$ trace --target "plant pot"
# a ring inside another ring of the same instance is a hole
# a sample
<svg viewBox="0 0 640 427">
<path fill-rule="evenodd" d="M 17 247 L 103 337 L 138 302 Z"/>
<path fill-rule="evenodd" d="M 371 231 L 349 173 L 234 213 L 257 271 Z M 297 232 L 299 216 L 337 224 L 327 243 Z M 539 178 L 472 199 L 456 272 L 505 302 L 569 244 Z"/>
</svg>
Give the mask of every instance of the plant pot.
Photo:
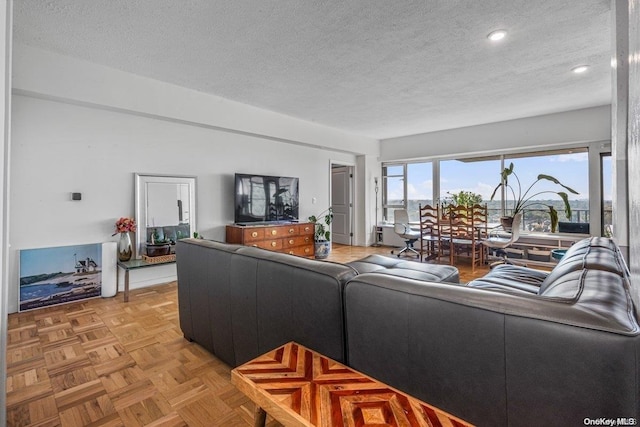
<svg viewBox="0 0 640 427">
<path fill-rule="evenodd" d="M 147 256 L 152 257 L 161 256 L 170 254 L 170 250 L 171 248 L 169 244 L 147 244 L 146 248 L 147 254 Z"/>
<path fill-rule="evenodd" d="M 555 249 L 551 250 L 551 259 L 557 262 L 561 260 L 563 258 L 567 251 L 567 249 Z"/>
<path fill-rule="evenodd" d="M 315 244 L 315 258 L 318 259 L 325 259 L 329 256 L 331 249 L 331 242 L 329 241 L 316 241 Z"/>
<path fill-rule="evenodd" d="M 513 216 L 504 216 L 500 218 L 500 221 L 502 226 L 505 231 L 511 231 L 512 229 L 513 222 L 514 218 Z"/>
</svg>

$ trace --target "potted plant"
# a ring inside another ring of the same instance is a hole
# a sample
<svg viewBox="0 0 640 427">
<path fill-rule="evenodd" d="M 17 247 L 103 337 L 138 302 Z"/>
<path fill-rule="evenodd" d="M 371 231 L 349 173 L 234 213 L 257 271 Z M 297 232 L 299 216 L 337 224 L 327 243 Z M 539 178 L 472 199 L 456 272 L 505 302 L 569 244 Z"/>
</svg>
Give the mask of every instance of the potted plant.
<svg viewBox="0 0 640 427">
<path fill-rule="evenodd" d="M 319 259 L 323 259 L 327 258 L 331 250 L 330 237 L 330 229 L 329 227 L 333 218 L 332 208 L 330 207 L 318 215 L 313 215 L 308 218 L 309 222 L 313 223 L 315 228 L 314 232 L 315 252 L 315 258 Z"/>
<path fill-rule="evenodd" d="M 568 194 L 563 191 L 558 191 L 546 190 L 533 193 L 533 187 L 539 182 L 543 180 L 549 181 L 562 187 L 573 194 L 580 194 L 555 178 L 549 175 L 543 174 L 539 174 L 536 180 L 523 193 L 521 183 L 517 175 L 514 171 L 514 164 L 510 163 L 509 167 L 506 167 L 501 173 L 501 181 L 494 190 L 491 196 L 491 200 L 493 200 L 498 189 L 504 186 L 505 190 L 510 190 L 513 197 L 514 203 L 511 216 L 503 217 L 501 219 L 502 224 L 505 229 L 510 229 L 513 218 L 517 213 L 524 211 L 524 209 L 533 205 L 543 205 L 542 203 L 532 200 L 535 197 L 547 193 L 552 193 L 558 195 L 564 201 L 565 213 L 567 218 L 571 218 L 571 209 L 568 198 Z M 544 205 L 549 208 L 552 232 L 556 229 L 558 222 L 558 217 L 557 212 L 553 206 L 549 205 Z M 509 182 L 509 177 L 513 175 L 515 179 L 517 187 L 517 193 L 513 186 Z"/>
<path fill-rule="evenodd" d="M 171 242 L 164 237 L 160 237 L 156 227 L 151 234 L 151 242 L 147 242 L 146 247 L 146 255 L 149 257 L 154 257 L 158 256 L 169 255 L 171 251 Z"/>
<path fill-rule="evenodd" d="M 452 205 L 463 206 L 472 206 L 476 204 L 480 204 L 482 201 L 482 195 L 478 194 L 471 191 L 466 191 L 462 190 L 457 193 L 453 193 L 447 192 L 449 196 L 444 200 L 450 200 Z"/>
</svg>

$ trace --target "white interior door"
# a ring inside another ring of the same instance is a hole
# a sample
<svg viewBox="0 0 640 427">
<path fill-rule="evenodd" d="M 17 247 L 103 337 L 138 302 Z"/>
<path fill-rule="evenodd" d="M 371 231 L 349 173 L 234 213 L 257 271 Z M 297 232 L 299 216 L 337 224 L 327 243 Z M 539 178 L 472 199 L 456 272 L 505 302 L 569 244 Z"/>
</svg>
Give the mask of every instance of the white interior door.
<svg viewBox="0 0 640 427">
<path fill-rule="evenodd" d="M 331 192 L 332 196 L 331 201 L 334 216 L 332 224 L 331 240 L 337 243 L 348 245 L 352 245 L 352 240 L 353 236 L 352 229 L 352 212 L 353 208 L 352 201 L 352 167 L 348 166 L 342 166 L 338 167 L 332 167 L 332 187 Z"/>
</svg>

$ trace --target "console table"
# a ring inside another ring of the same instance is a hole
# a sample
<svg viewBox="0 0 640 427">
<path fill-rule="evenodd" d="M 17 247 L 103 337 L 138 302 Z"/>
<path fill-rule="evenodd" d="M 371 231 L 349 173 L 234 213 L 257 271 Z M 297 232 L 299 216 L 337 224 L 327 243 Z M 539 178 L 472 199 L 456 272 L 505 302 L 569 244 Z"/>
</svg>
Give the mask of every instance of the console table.
<svg viewBox="0 0 640 427">
<path fill-rule="evenodd" d="M 117 267 L 124 270 L 124 302 L 129 302 L 129 274 L 130 270 L 140 269 L 163 265 L 171 264 L 175 264 L 175 259 L 167 261 L 157 262 L 148 262 L 143 259 L 134 259 L 127 261 L 117 261 Z M 116 273 L 116 294 L 119 287 L 119 275 L 117 270 Z"/>
<path fill-rule="evenodd" d="M 230 381 L 256 404 L 255 426 L 264 426 L 267 413 L 286 426 L 347 426 L 370 425 L 425 426 L 445 426 L 466 427 L 470 424 L 435 407 L 410 396 L 294 342 L 290 342 L 232 370 Z"/>
<path fill-rule="evenodd" d="M 277 252 L 284 253 L 306 257 L 314 257 L 314 224 L 310 223 L 292 223 L 281 225 L 266 224 L 256 225 L 226 225 L 226 242 L 257 247 Z"/>
</svg>

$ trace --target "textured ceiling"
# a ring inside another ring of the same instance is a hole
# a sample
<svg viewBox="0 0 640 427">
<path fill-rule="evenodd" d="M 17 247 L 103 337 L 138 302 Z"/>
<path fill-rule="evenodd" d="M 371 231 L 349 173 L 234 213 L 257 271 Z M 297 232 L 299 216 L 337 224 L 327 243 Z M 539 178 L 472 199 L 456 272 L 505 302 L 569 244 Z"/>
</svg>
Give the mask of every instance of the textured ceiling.
<svg viewBox="0 0 640 427">
<path fill-rule="evenodd" d="M 380 139 L 601 105 L 610 103 L 610 69 L 611 31 L 610 0 L 349 0 L 88 0 L 20 0 L 14 2 L 14 41 L 75 57 L 355 133 Z M 485 35 L 497 28 L 507 29 L 508 37 L 500 44 L 490 44 Z M 578 64 L 590 64 L 589 72 L 577 76 L 569 70 Z"/>
</svg>

